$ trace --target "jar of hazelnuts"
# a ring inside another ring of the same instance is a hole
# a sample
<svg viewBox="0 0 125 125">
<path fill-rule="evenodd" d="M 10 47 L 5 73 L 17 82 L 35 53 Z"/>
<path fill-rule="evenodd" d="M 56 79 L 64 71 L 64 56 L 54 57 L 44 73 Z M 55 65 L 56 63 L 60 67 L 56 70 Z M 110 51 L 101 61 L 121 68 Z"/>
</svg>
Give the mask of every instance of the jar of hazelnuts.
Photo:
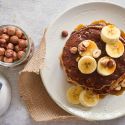
<svg viewBox="0 0 125 125">
<path fill-rule="evenodd" d="M 3 25 L 1 26 L 0 27 L 0 66 L 5 67 L 15 67 L 25 63 L 32 57 L 34 49 L 34 45 L 32 41 L 28 36 L 20 27 L 13 25 Z"/>
</svg>

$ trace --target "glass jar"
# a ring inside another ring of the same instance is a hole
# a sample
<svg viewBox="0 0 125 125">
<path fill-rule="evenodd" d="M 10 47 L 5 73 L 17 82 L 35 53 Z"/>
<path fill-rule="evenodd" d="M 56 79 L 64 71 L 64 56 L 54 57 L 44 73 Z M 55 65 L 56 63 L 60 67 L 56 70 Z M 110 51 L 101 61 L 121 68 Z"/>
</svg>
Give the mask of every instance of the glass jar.
<svg viewBox="0 0 125 125">
<path fill-rule="evenodd" d="M 0 61 L 0 67 L 6 67 L 11 68 L 12 67 L 16 67 L 20 65 L 25 64 L 30 60 L 33 55 L 34 49 L 34 44 L 30 37 L 26 34 L 26 32 L 19 27 L 14 25 L 2 25 L 1 27 L 0 25 L 0 29 L 3 28 L 11 27 L 15 27 L 17 29 L 21 30 L 23 34 L 27 41 L 27 46 L 25 50 L 25 54 L 23 55 L 21 59 L 18 60 L 11 63 L 7 63 L 2 61 Z"/>
</svg>

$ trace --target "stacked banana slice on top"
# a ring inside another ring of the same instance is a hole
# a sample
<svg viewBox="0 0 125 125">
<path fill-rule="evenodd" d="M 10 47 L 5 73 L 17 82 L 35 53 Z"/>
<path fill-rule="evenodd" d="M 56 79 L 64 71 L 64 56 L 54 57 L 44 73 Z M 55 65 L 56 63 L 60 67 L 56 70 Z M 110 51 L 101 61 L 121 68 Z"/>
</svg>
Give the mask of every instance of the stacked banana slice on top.
<svg viewBox="0 0 125 125">
<path fill-rule="evenodd" d="M 122 56 L 124 52 L 124 47 L 123 43 L 119 40 L 121 33 L 119 29 L 116 26 L 112 25 L 107 25 L 102 28 L 100 36 L 101 36 L 102 41 L 106 43 L 105 48 L 105 50 L 107 54 L 108 55 L 100 58 L 99 58 L 101 54 L 101 51 L 96 44 L 96 42 L 91 40 L 85 40 L 81 42 L 78 46 L 78 51 L 81 57 L 78 62 L 78 68 L 81 73 L 86 74 L 90 74 L 97 70 L 97 72 L 101 75 L 106 76 L 110 75 L 115 72 L 116 67 L 116 63 L 114 58 L 118 58 Z M 73 86 L 67 90 L 67 97 L 68 101 L 72 104 L 79 104 L 79 103 L 86 107 L 92 107 L 96 105 L 99 101 L 99 95 L 98 95 L 94 93 L 90 90 L 86 90 L 84 89 L 80 86 Z M 97 63 L 96 58 L 98 58 L 99 59 Z"/>
</svg>

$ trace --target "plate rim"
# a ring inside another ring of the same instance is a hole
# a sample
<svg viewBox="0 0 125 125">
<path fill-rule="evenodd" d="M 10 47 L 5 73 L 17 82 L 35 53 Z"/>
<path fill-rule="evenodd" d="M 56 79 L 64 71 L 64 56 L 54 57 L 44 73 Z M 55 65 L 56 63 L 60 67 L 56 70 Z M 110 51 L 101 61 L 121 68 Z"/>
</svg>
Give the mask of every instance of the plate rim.
<svg viewBox="0 0 125 125">
<path fill-rule="evenodd" d="M 51 96 L 51 94 L 48 90 L 46 85 L 45 82 L 44 78 L 42 74 L 43 74 L 43 68 L 46 68 L 44 67 L 42 68 L 40 68 L 40 76 L 43 82 L 42 84 L 43 84 L 48 94 L 55 103 L 61 108 L 68 113 L 69 113 L 74 116 L 81 118 L 84 120 L 91 121 L 99 121 L 106 120 L 110 120 L 122 117 L 123 116 L 125 116 L 125 113 L 117 115 L 117 116 L 106 118 L 103 117 L 102 119 L 102 117 L 97 119 L 95 118 L 89 118 L 83 117 L 69 110 L 58 101 Z M 76 9 L 74 8 L 90 4 L 104 4 L 111 5 L 122 8 L 123 9 L 125 9 L 125 8 L 124 6 L 114 2 L 109 1 L 111 2 L 103 1 L 97 1 L 89 2 L 91 1 L 87 2 L 86 2 L 78 4 L 74 6 L 70 7 L 69 8 L 64 10 L 63 12 L 58 14 L 55 18 L 55 19 L 51 21 L 48 25 L 46 29 L 47 29 L 47 30 L 45 35 L 46 39 L 49 31 L 50 28 L 51 30 L 51 27 L 56 21 L 58 19 L 68 11 L 72 10 L 70 9 Z M 46 57 L 46 52 L 45 55 Z M 45 57 L 44 59 L 46 59 Z"/>
</svg>

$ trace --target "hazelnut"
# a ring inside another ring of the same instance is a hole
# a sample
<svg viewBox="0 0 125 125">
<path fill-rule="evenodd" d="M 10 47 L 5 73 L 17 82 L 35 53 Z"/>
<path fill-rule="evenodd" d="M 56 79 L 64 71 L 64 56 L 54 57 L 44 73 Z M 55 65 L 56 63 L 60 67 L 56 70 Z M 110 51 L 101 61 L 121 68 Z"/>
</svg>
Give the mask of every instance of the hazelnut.
<svg viewBox="0 0 125 125">
<path fill-rule="evenodd" d="M 83 46 L 87 48 L 90 44 L 89 40 L 86 40 L 82 42 Z"/>
<path fill-rule="evenodd" d="M 101 66 L 102 65 L 105 67 L 107 67 L 107 62 L 108 64 L 109 59 L 105 58 L 106 59 L 101 60 L 100 64 L 101 62 Z"/>
<path fill-rule="evenodd" d="M 3 56 L 5 52 L 5 49 L 4 48 L 0 48 L 0 56 Z"/>
<path fill-rule="evenodd" d="M 77 47 L 73 47 L 69 49 L 71 50 L 69 51 L 73 54 L 76 54 L 77 52 Z"/>
<path fill-rule="evenodd" d="M 78 51 L 82 52 L 86 51 L 86 47 L 84 46 L 82 42 L 78 45 Z"/>
<path fill-rule="evenodd" d="M 7 46 L 7 43 L 1 43 L 0 46 L 4 48 L 8 47 Z"/>
<path fill-rule="evenodd" d="M 9 49 L 5 51 L 5 56 L 9 58 L 9 57 L 13 57 L 13 50 Z"/>
<path fill-rule="evenodd" d="M 10 58 L 4 57 L 3 61 L 7 63 L 12 63 L 13 62 L 13 58 L 11 56 Z"/>
<path fill-rule="evenodd" d="M 13 60 L 16 61 L 17 59 L 17 54 L 14 50 L 13 55 Z"/>
<path fill-rule="evenodd" d="M 20 29 L 16 29 L 16 36 L 19 38 L 21 38 L 23 33 Z"/>
<path fill-rule="evenodd" d="M 11 26 L 7 28 L 7 31 L 8 35 L 15 35 L 15 27 Z"/>
<path fill-rule="evenodd" d="M 0 40 L 0 44 L 2 44 L 6 43 L 6 40 L 2 38 Z"/>
<path fill-rule="evenodd" d="M 27 40 L 20 39 L 19 42 L 19 47 L 23 48 L 27 47 L 28 42 L 27 41 Z"/>
<path fill-rule="evenodd" d="M 14 49 L 14 45 L 12 43 L 8 43 L 7 48 L 8 49 L 12 49 L 13 50 Z"/>
<path fill-rule="evenodd" d="M 80 57 L 77 57 L 76 60 L 77 63 L 80 59 Z"/>
<path fill-rule="evenodd" d="M 19 51 L 17 54 L 18 59 L 20 59 L 24 56 L 25 52 L 23 51 Z"/>
<path fill-rule="evenodd" d="M 6 40 L 7 42 L 9 40 L 9 36 L 7 34 L 3 34 L 2 33 L 1 38 Z"/>
<path fill-rule="evenodd" d="M 17 44 L 19 39 L 18 38 L 17 36 L 11 36 L 10 38 L 10 42 L 14 44 Z"/>
<path fill-rule="evenodd" d="M 23 50 L 23 49 L 18 46 L 20 45 L 16 45 L 15 48 L 14 48 L 16 52 Z"/>
<path fill-rule="evenodd" d="M 4 57 L 5 56 L 0 56 L 0 61 L 3 61 Z"/>
<path fill-rule="evenodd" d="M 7 33 L 7 28 L 5 26 L 3 29 L 2 27 L 2 32 L 5 33 Z"/>
<path fill-rule="evenodd" d="M 107 66 L 110 68 L 114 67 L 115 64 L 114 60 L 110 59 L 109 60 L 107 63 Z"/>
<path fill-rule="evenodd" d="M 101 54 L 101 50 L 99 49 L 95 49 L 92 54 L 92 55 L 94 58 L 98 58 Z"/>
<path fill-rule="evenodd" d="M 26 40 L 26 37 L 23 33 L 22 38 L 22 39 Z"/>
<path fill-rule="evenodd" d="M 66 30 L 62 31 L 62 35 L 61 33 L 62 37 L 67 37 L 68 35 L 68 31 L 67 32 Z"/>
</svg>

